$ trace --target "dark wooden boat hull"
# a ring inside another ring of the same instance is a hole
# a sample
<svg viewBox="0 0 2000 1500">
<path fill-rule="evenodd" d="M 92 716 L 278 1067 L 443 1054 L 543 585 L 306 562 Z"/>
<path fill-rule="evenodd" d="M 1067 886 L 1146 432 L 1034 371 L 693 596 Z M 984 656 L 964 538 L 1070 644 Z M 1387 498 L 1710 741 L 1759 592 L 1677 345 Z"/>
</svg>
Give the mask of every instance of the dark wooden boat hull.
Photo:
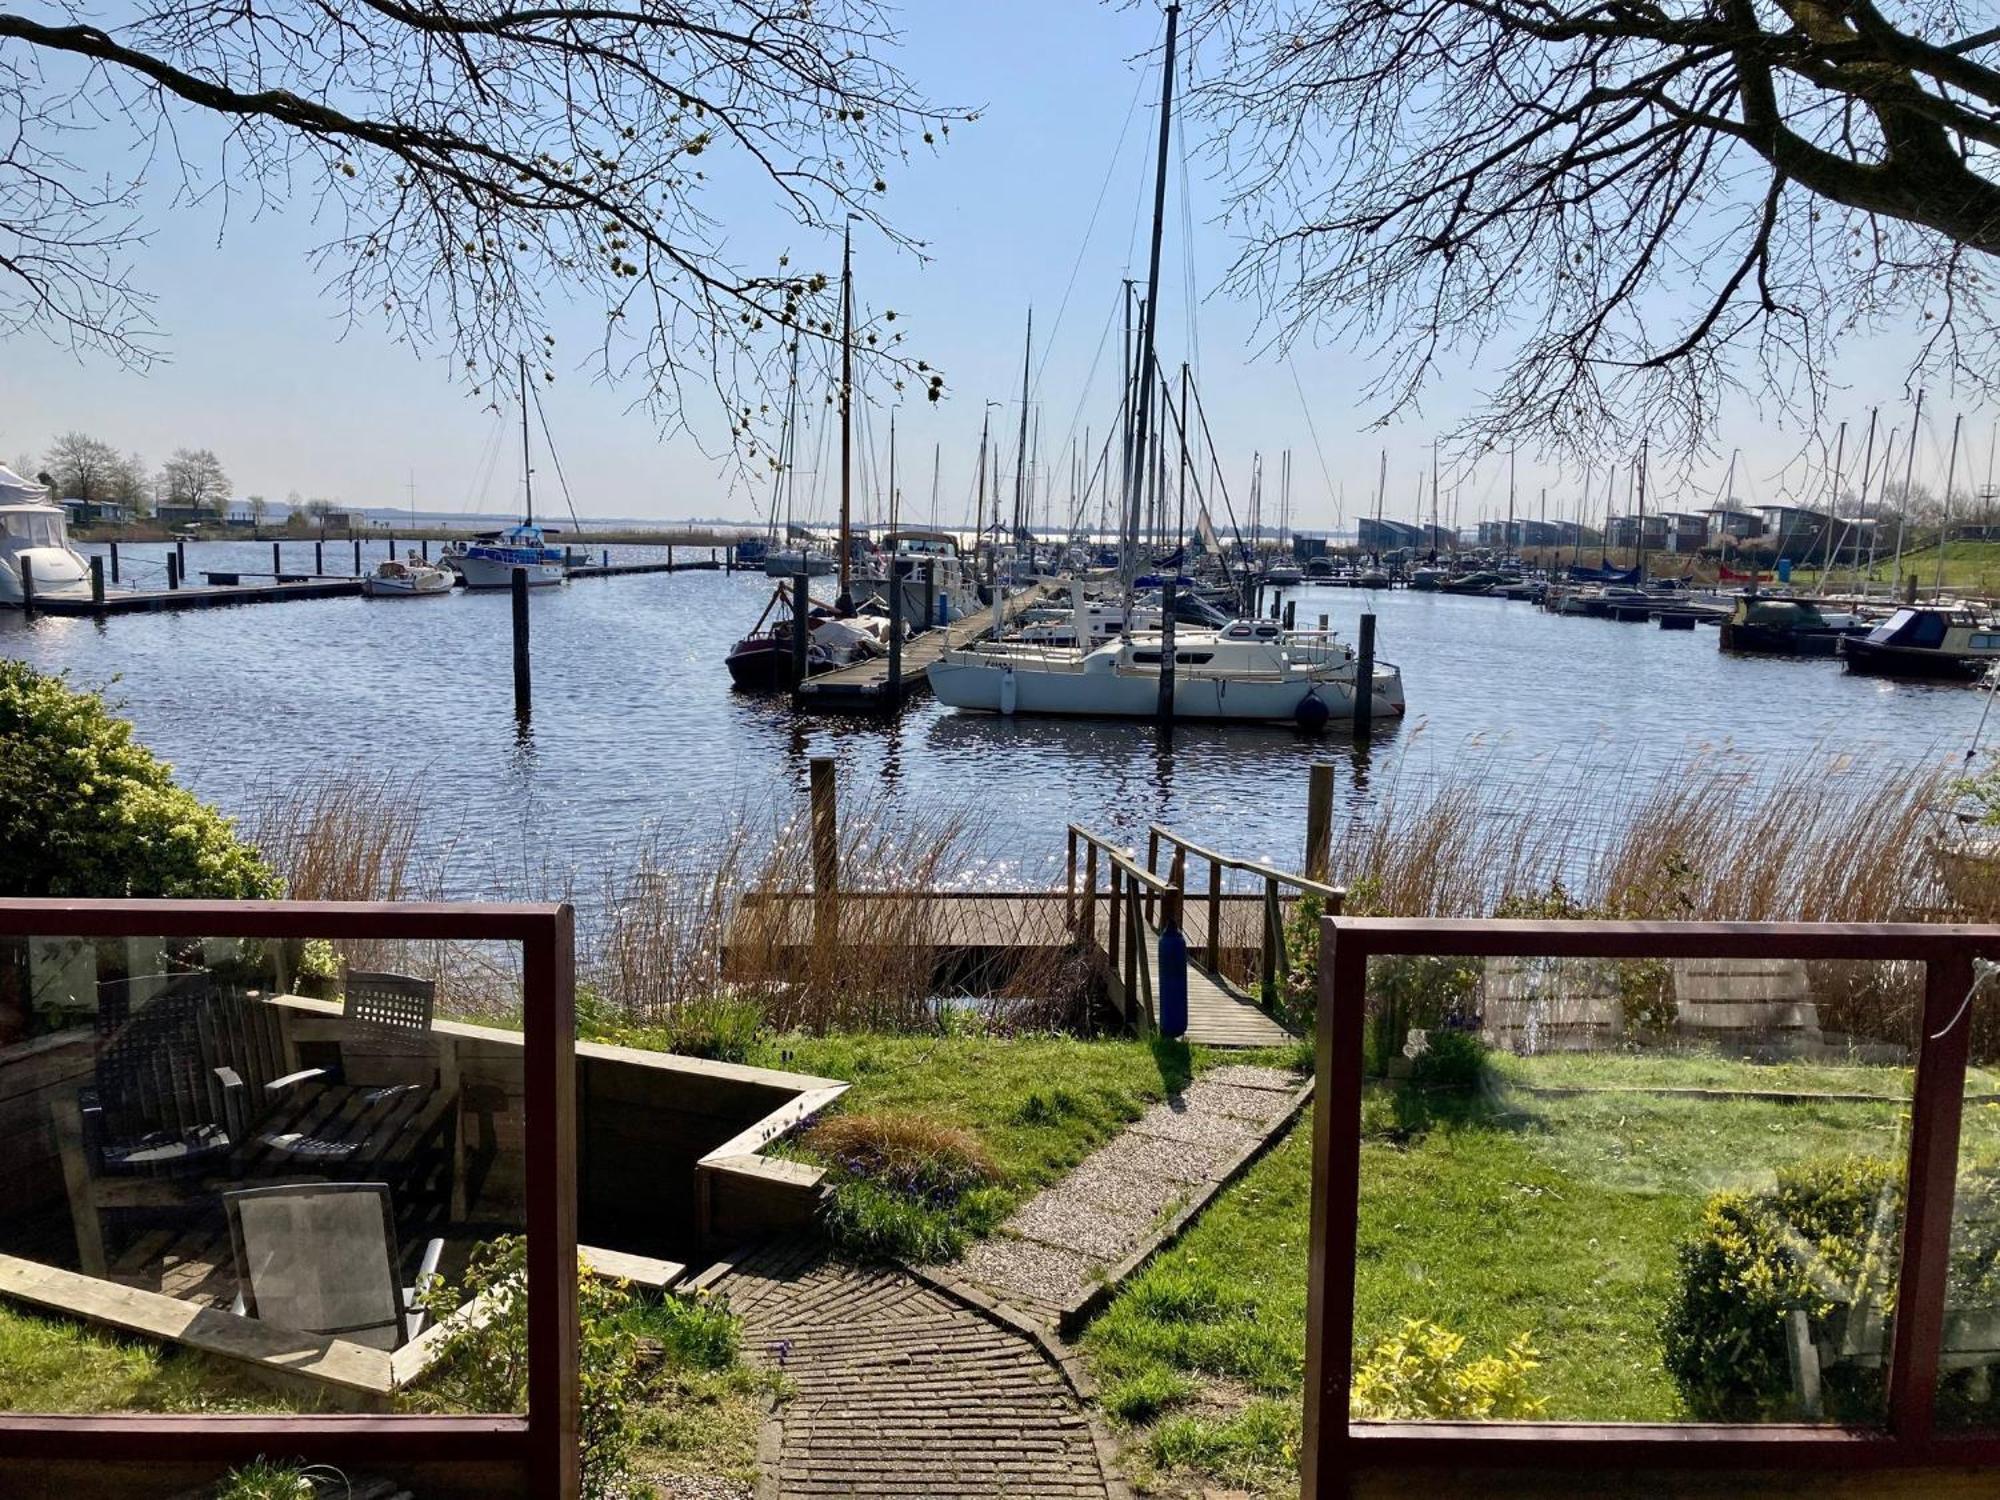
<svg viewBox="0 0 2000 1500">
<path fill-rule="evenodd" d="M 1720 626 L 1720 649 L 1742 653 L 1799 656 L 1832 656 L 1838 653 L 1844 632 L 1835 629 L 1817 630 L 1796 630 L 1724 620 Z"/>
<path fill-rule="evenodd" d="M 1841 642 L 1840 651 L 1848 670 L 1865 674 L 1929 680 L 1973 680 L 1982 676 L 1993 663 L 1991 658 L 1970 658 L 1930 649 L 1877 645 L 1858 637 L 1848 637 Z"/>
<path fill-rule="evenodd" d="M 726 662 L 734 687 L 747 692 L 772 692 L 789 690 L 795 683 L 790 649 L 767 637 L 752 637 L 738 642 L 727 655 Z"/>
</svg>

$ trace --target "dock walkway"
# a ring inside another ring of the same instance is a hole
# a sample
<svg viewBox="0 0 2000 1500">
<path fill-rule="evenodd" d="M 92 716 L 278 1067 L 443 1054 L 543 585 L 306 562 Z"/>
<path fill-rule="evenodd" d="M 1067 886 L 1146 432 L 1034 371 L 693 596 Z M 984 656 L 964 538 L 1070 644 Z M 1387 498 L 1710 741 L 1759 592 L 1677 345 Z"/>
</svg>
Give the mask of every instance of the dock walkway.
<svg viewBox="0 0 2000 1500">
<path fill-rule="evenodd" d="M 928 686 L 928 669 L 945 650 L 958 649 L 992 633 L 992 610 L 988 608 L 940 629 L 932 629 L 912 637 L 902 645 L 900 688 L 892 694 L 887 657 L 875 657 L 807 679 L 797 690 L 796 703 L 802 710 L 822 712 L 880 712 L 899 706 L 902 701 Z M 1026 610 L 1050 602 L 1060 586 L 1046 583 L 1035 586 L 1005 601 L 1002 618 L 1009 623 Z"/>
<path fill-rule="evenodd" d="M 107 590 L 102 601 L 87 596 L 53 595 L 37 596 L 32 609 L 38 614 L 95 617 L 230 606 L 234 605 L 352 597 L 360 593 L 360 579 L 350 577 L 249 584 L 223 584 L 167 590 Z"/>
</svg>

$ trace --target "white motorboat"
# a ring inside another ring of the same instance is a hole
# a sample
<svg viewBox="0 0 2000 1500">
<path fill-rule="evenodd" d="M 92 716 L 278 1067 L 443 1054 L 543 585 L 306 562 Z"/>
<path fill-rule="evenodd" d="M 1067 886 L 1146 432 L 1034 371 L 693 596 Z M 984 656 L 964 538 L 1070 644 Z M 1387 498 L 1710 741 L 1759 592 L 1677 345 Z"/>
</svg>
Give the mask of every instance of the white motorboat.
<svg viewBox="0 0 2000 1500">
<path fill-rule="evenodd" d="M 908 564 L 903 584 L 903 618 L 915 625 L 923 625 L 927 596 L 931 603 L 931 625 L 947 625 L 978 612 L 982 607 L 978 586 L 958 549 L 957 539 L 948 533 L 928 530 L 901 530 L 886 534 L 884 544 L 890 549 L 889 565 Z M 887 568 L 876 590 L 887 599 Z"/>
<path fill-rule="evenodd" d="M 432 566 L 413 553 L 405 559 L 385 559 L 361 579 L 362 592 L 369 597 L 405 597 L 448 594 L 454 586 L 454 574 L 445 568 Z"/>
<path fill-rule="evenodd" d="M 472 543 L 446 555 L 443 560 L 460 574 L 469 589 L 510 589 L 515 569 L 525 570 L 530 588 L 563 584 L 566 574 L 564 551 L 548 544 L 541 528 L 528 522 L 480 537 Z"/>
<path fill-rule="evenodd" d="M 1358 664 L 1351 651 L 1325 637 L 1289 635 L 1271 621 L 1236 621 L 1219 631 L 1182 631 L 1175 634 L 1175 717 L 1221 721 L 1293 721 L 1309 728 L 1353 716 Z M 929 670 L 933 694 L 947 706 L 1005 714 L 1026 713 L 1097 717 L 1152 718 L 1157 712 L 1163 641 L 1157 634 L 1127 637 L 1084 652 L 998 642 L 944 651 Z M 1400 717 L 1406 709 L 1400 674 L 1392 663 L 1375 661 L 1371 678 L 1371 714 Z"/>
<path fill-rule="evenodd" d="M 1278 587 L 1288 587 L 1302 584 L 1305 576 L 1303 570 L 1294 563 L 1276 562 L 1267 567 L 1262 580 L 1268 585 Z"/>
<path fill-rule="evenodd" d="M 22 480 L 10 470 L 0 466 L 0 605 L 19 606 L 23 603 L 23 563 L 31 570 L 36 598 L 90 596 L 89 564 L 68 542 L 64 509 L 47 501 L 46 491 Z"/>
<path fill-rule="evenodd" d="M 830 553 L 811 549 L 788 549 L 767 553 L 763 567 L 766 575 L 775 578 L 787 578 L 801 574 L 811 577 L 827 576 L 835 572 L 835 559 Z"/>
</svg>

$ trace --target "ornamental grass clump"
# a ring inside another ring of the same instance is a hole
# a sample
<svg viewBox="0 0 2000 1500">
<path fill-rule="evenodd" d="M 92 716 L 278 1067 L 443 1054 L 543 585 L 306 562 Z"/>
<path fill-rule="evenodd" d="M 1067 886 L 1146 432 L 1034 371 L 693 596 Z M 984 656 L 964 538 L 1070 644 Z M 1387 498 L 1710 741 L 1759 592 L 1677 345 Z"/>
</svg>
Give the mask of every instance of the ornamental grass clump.
<svg viewBox="0 0 2000 1500">
<path fill-rule="evenodd" d="M 920 1261 L 947 1261 L 962 1254 L 966 1229 L 982 1233 L 999 1217 L 993 1186 L 1001 1174 L 982 1144 L 970 1132 L 908 1113 L 882 1112 L 838 1115 L 817 1124 L 803 1139 L 804 1148 L 829 1165 L 833 1185 L 822 1212 L 829 1237 L 841 1248 L 856 1255 L 891 1256 Z"/>
</svg>

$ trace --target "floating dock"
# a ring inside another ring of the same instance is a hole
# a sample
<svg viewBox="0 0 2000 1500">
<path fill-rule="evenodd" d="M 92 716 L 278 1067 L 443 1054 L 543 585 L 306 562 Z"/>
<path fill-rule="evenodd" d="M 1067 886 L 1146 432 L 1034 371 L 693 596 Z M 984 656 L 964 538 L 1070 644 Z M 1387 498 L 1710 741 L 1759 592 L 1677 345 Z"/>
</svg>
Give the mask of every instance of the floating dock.
<svg viewBox="0 0 2000 1500">
<path fill-rule="evenodd" d="M 37 595 L 32 612 L 51 615 L 95 617 L 302 600 L 351 597 L 360 594 L 360 579 L 350 577 L 249 584 L 228 584 L 153 590 L 107 590 L 101 601 L 88 596 Z"/>
<path fill-rule="evenodd" d="M 807 679 L 798 689 L 794 699 L 800 709 L 817 712 L 872 713 L 889 711 L 928 686 L 928 669 L 944 651 L 962 647 L 994 633 L 992 610 L 988 607 L 959 621 L 915 635 L 903 643 L 900 656 L 901 680 L 891 685 L 888 656 L 875 657 Z M 1003 607 L 1003 627 L 1031 608 L 1045 605 L 1059 597 L 1068 584 L 1038 584 L 1007 600 Z"/>
</svg>

